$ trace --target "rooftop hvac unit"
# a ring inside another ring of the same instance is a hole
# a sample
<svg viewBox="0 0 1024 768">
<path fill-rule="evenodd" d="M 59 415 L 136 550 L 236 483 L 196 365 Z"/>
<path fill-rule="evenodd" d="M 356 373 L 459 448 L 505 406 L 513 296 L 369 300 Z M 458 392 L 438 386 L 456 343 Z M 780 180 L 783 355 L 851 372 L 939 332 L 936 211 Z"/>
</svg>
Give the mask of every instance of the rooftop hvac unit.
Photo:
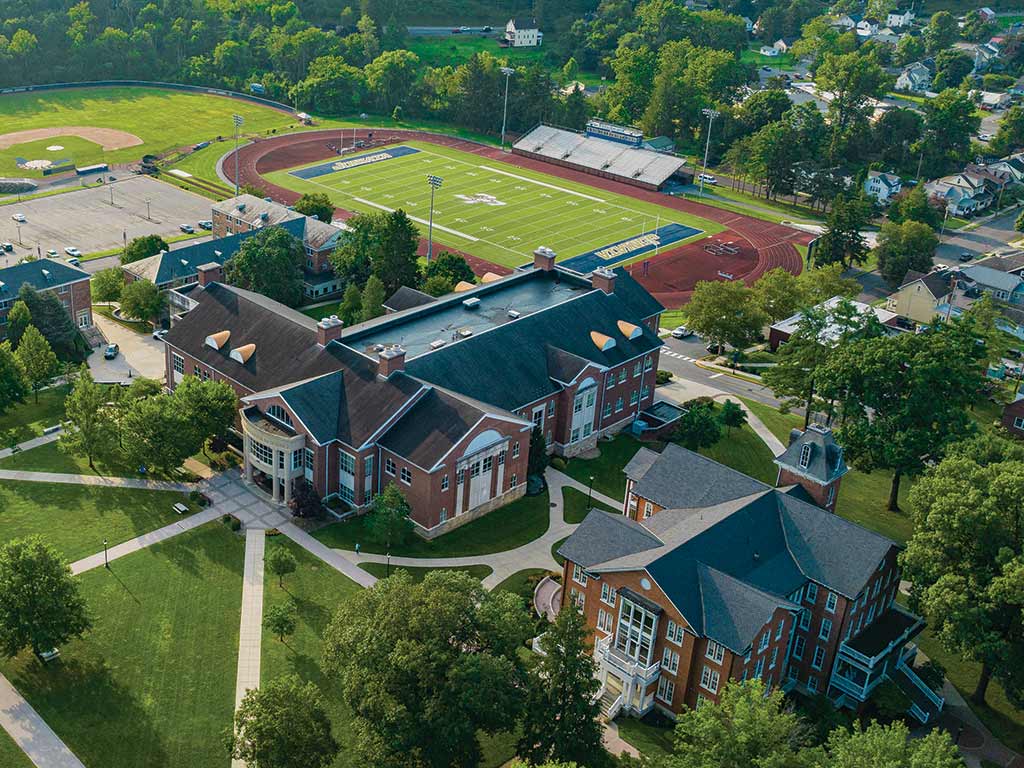
<svg viewBox="0 0 1024 768">
<path fill-rule="evenodd" d="M 472 297 L 465 299 L 462 303 L 465 309 L 470 310 L 474 310 L 478 308 L 481 303 L 479 297 Z"/>
<path fill-rule="evenodd" d="M 430 350 L 437 350 L 444 346 L 448 342 L 444 339 L 439 339 L 432 341 L 429 345 Z"/>
<path fill-rule="evenodd" d="M 467 338 L 473 335 L 473 330 L 469 328 L 462 328 L 457 331 L 458 336 L 461 338 Z"/>
<path fill-rule="evenodd" d="M 517 319 L 522 316 L 519 311 L 512 309 L 507 311 L 507 316 L 511 319 Z"/>
</svg>

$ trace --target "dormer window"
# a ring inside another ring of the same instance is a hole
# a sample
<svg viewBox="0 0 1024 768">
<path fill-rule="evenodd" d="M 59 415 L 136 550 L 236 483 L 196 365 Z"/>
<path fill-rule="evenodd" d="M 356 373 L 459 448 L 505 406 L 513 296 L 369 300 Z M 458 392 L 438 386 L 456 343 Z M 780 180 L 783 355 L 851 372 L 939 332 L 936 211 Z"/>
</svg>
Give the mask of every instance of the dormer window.
<svg viewBox="0 0 1024 768">
<path fill-rule="evenodd" d="M 802 469 L 806 469 L 809 465 L 811 456 L 812 448 L 811 444 L 805 444 L 801 449 L 799 460 L 799 465 Z"/>
<path fill-rule="evenodd" d="M 266 413 L 267 416 L 290 428 L 293 428 L 293 423 L 289 415 L 282 406 L 274 404 L 269 407 Z"/>
</svg>

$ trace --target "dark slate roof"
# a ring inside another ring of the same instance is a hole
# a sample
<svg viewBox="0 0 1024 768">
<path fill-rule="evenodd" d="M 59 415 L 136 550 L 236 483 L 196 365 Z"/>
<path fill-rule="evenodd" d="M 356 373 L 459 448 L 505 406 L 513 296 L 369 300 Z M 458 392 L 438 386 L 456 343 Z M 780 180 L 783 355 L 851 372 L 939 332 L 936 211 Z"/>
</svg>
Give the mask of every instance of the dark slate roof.
<svg viewBox="0 0 1024 768">
<path fill-rule="evenodd" d="M 0 269 L 0 280 L 3 284 L 0 294 L 0 300 L 10 299 L 16 296 L 22 285 L 27 284 L 40 291 L 50 289 L 60 285 L 90 279 L 89 273 L 59 261 L 47 259 L 40 259 L 27 262 Z M 49 276 L 43 273 L 45 269 Z"/>
<path fill-rule="evenodd" d="M 824 485 L 844 475 L 848 470 L 841 447 L 835 441 L 830 429 L 812 423 L 804 432 L 796 429 L 792 430 L 789 447 L 774 460 L 776 464 L 792 472 Z M 810 447 L 807 467 L 801 467 L 800 461 L 805 445 Z"/>
<path fill-rule="evenodd" d="M 547 357 L 539 352 L 551 345 L 565 352 L 609 368 L 660 348 L 661 340 L 644 325 L 642 335 L 632 340 L 625 337 L 616 325 L 618 319 L 639 324 L 640 318 L 618 294 L 618 284 L 614 294 L 594 290 L 554 306 L 408 361 L 406 367 L 410 374 L 453 391 L 508 410 L 513 410 L 558 391 L 560 387 L 553 380 Z M 602 352 L 589 335 L 596 330 L 614 339 L 616 343 L 612 349 Z"/>
<path fill-rule="evenodd" d="M 702 622 L 705 634 L 734 652 L 742 654 L 778 607 L 785 607 L 795 611 L 799 610 L 799 606 L 755 588 L 744 582 L 716 569 L 701 564 L 696 567 L 703 611 Z"/>
<path fill-rule="evenodd" d="M 473 427 L 486 413 L 469 402 L 432 388 L 386 432 L 379 442 L 385 448 L 427 470 L 431 470 Z"/>
<path fill-rule="evenodd" d="M 337 440 L 356 448 L 360 447 L 422 388 L 420 383 L 401 373 L 395 374 L 386 379 L 377 376 L 377 364 L 333 342 L 325 350 L 343 367 L 335 372 L 281 389 L 279 394 L 320 444 Z"/>
<path fill-rule="evenodd" d="M 392 311 L 396 312 L 434 302 L 436 299 L 428 294 L 407 286 L 400 286 L 397 291 L 383 303 L 383 307 Z"/>
<path fill-rule="evenodd" d="M 712 506 L 770 489 L 767 485 L 733 469 L 670 442 L 661 454 L 651 461 L 647 471 L 635 478 L 628 470 L 626 475 L 637 481 L 632 492 L 667 509 L 683 508 L 692 509 Z M 635 474 L 637 467 L 630 462 Z"/>
<path fill-rule="evenodd" d="M 201 290 L 191 292 L 190 297 L 197 301 L 197 306 L 171 328 L 164 340 L 169 346 L 179 348 L 191 356 L 221 372 L 251 391 L 255 392 L 318 376 L 342 368 L 340 345 L 334 344 L 325 349 L 316 345 L 316 320 L 256 293 L 213 282 Z M 229 357 L 230 349 L 252 342 L 257 347 L 248 362 L 243 364 Z M 207 336 L 225 330 L 232 332 L 228 342 L 220 351 L 204 344 Z"/>
<path fill-rule="evenodd" d="M 619 267 L 612 270 L 616 274 L 615 293 L 633 316 L 644 319 L 664 311 L 665 307 L 659 302 L 642 286 L 638 283 L 624 267 Z"/>
<path fill-rule="evenodd" d="M 944 271 L 925 273 L 913 271 L 908 271 L 905 276 L 900 287 L 903 288 L 912 283 L 920 280 L 935 298 L 939 298 L 949 293 L 949 274 Z"/>
<path fill-rule="evenodd" d="M 517 30 L 533 29 L 537 29 L 538 27 L 536 20 L 531 18 L 521 17 L 517 17 L 512 19 L 514 26 Z"/>
<path fill-rule="evenodd" d="M 589 363 L 586 359 L 559 349 L 548 344 L 545 349 L 549 376 L 559 382 L 568 384 L 573 381 L 576 377 Z"/>
<path fill-rule="evenodd" d="M 661 455 L 657 452 L 642 446 L 622 470 L 629 480 L 637 481 L 643 477 L 654 463 Z"/>
<path fill-rule="evenodd" d="M 585 568 L 622 557 L 657 548 L 662 542 L 652 533 L 638 523 L 622 515 L 609 513 L 595 508 L 587 515 L 574 533 L 558 548 L 558 553 L 567 559 Z"/>
</svg>

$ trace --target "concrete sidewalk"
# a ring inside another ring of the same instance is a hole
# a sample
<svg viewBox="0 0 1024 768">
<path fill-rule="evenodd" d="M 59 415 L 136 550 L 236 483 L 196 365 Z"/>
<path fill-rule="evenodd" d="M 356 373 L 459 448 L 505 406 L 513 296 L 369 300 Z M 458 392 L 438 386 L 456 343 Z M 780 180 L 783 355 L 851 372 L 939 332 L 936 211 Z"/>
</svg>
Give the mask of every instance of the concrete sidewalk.
<svg viewBox="0 0 1024 768">
<path fill-rule="evenodd" d="M 173 481 L 163 481 L 138 478 L 104 477 L 100 476 L 13 470 L 0 470 L 0 480 L 86 485 L 91 486 L 131 488 L 153 490 L 169 490 L 187 493 L 196 488 L 196 484 Z"/>
<path fill-rule="evenodd" d="M 262 626 L 263 617 L 265 530 L 256 528 L 246 530 L 246 541 L 236 682 L 235 703 L 236 712 L 247 690 L 258 689 L 260 682 Z M 244 768 L 246 764 L 240 760 L 232 760 L 232 768 Z"/>
<path fill-rule="evenodd" d="M 19 451 L 25 451 L 54 442 L 60 438 L 61 430 L 55 432 L 31 439 L 17 445 Z M 0 459 L 10 457 L 15 452 L 10 448 L 0 449 Z"/>
<path fill-rule="evenodd" d="M 300 546 L 324 562 L 351 579 L 361 586 L 368 588 L 373 586 L 377 581 L 376 577 L 361 569 L 350 558 L 346 558 L 345 554 L 355 554 L 332 549 L 323 544 L 306 532 L 297 527 L 294 523 L 286 523 L 277 527 L 279 531 Z"/>
<path fill-rule="evenodd" d="M 37 768 L 85 768 L 84 764 L 79 760 L 5 677 L 0 674 L 0 724 Z"/>
</svg>

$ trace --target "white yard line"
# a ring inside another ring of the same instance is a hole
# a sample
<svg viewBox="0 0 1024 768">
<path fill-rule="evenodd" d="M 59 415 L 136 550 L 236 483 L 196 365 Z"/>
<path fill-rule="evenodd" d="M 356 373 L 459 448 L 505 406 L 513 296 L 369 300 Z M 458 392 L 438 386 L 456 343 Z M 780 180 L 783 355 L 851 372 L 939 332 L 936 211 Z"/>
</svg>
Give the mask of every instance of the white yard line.
<svg viewBox="0 0 1024 768">
<path fill-rule="evenodd" d="M 470 235 L 434 222 L 433 228 L 464 238 L 472 242 L 479 242 L 479 238 Z M 353 200 L 372 207 L 392 213 L 395 209 L 360 197 L 350 196 Z M 429 225 L 429 221 L 406 213 L 409 219 L 425 225 Z"/>
<path fill-rule="evenodd" d="M 533 179 L 488 166 L 478 166 L 483 170 L 496 173 L 540 186 L 600 203 L 607 203 L 605 199 L 572 190 L 545 182 Z"/>
</svg>

